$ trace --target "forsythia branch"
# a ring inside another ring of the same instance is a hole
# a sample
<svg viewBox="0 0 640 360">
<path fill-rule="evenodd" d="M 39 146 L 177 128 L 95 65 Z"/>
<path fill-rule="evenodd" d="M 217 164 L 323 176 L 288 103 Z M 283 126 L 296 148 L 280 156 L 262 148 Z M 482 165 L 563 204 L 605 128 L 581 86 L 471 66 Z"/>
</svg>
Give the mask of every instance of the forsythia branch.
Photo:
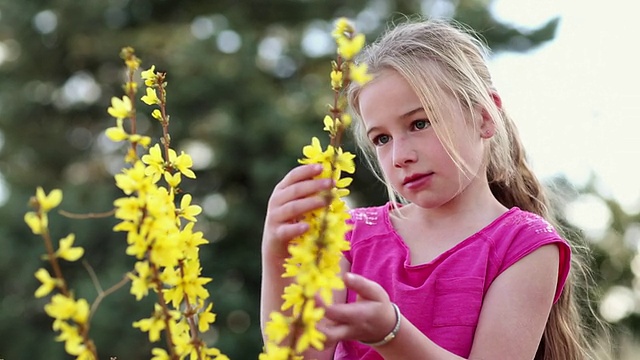
<svg viewBox="0 0 640 360">
<path fill-rule="evenodd" d="M 149 342 L 156 342 L 163 331 L 167 349 L 152 348 L 153 360 L 211 359 L 228 360 L 218 349 L 208 346 L 200 337 L 200 332 L 206 332 L 215 319 L 208 291 L 203 286 L 212 280 L 201 275 L 199 247 L 208 243 L 201 232 L 192 230 L 202 210 L 201 206 L 191 204 L 192 196 L 180 190 L 181 177 L 196 178 L 191 168 L 194 163 L 188 154 L 178 153 L 170 147 L 169 116 L 166 111 L 166 73 L 155 72 L 155 65 L 139 74 L 146 87 L 146 94 L 140 98 L 145 104 L 160 107 L 151 112 L 152 117 L 161 122 L 162 130 L 161 142 L 164 152 L 158 143 L 151 147 L 151 137 L 136 133 L 136 102 L 137 86 L 136 78 L 141 62 L 131 47 L 125 47 L 120 54 L 126 65 L 126 80 L 123 87 L 125 94 L 122 98 L 113 97 L 107 112 L 115 118 L 116 125 L 105 130 L 106 136 L 116 142 L 126 142 L 128 149 L 124 159 L 126 166 L 115 177 L 115 185 L 126 195 L 114 201 L 115 210 L 102 213 L 75 214 L 61 210 L 59 214 L 76 219 L 89 219 L 113 215 L 121 221 L 112 230 L 125 233 L 128 246 L 125 253 L 135 258 L 134 270 L 104 292 L 93 269 L 85 261 L 85 265 L 98 294 L 91 307 L 85 299 L 75 299 L 64 278 L 58 263 L 59 258 L 69 261 L 76 261 L 84 254 L 84 249 L 73 246 L 74 234 L 61 239 L 58 249 L 54 247 L 49 234 L 47 213 L 62 201 L 62 191 L 54 190 L 48 195 L 39 187 L 32 202 L 36 211 L 25 213 L 25 221 L 34 233 L 43 237 L 54 276 L 45 269 L 39 269 L 35 276 L 43 283 L 36 292 L 36 297 L 44 297 L 56 289 L 61 293 L 53 295 L 45 310 L 54 320 L 53 329 L 60 332 L 57 341 L 65 341 L 65 351 L 81 360 L 97 359 L 97 350 L 88 335 L 90 320 L 104 298 L 130 282 L 130 291 L 139 301 L 152 290 L 157 296 L 151 316 L 134 322 L 133 326 L 149 334 Z"/>
<path fill-rule="evenodd" d="M 349 228 L 347 222 L 349 215 L 343 198 L 349 194 L 347 187 L 351 182 L 351 178 L 341 176 L 343 172 L 351 173 L 355 172 L 354 155 L 341 149 L 342 134 L 346 127 L 350 125 L 352 119 L 345 112 L 345 89 L 352 80 L 361 83 L 368 81 L 365 67 L 353 65 L 352 59 L 361 49 L 364 44 L 364 35 L 355 33 L 354 26 L 346 19 L 342 18 L 337 21 L 333 34 L 337 45 L 337 60 L 332 62 L 332 70 L 330 74 L 331 86 L 334 93 L 334 101 L 327 116 L 323 120 L 325 130 L 329 135 L 330 143 L 325 150 L 321 147 L 320 140 L 314 137 L 311 143 L 303 148 L 304 158 L 298 161 L 303 164 L 322 164 L 324 170 L 318 177 L 334 179 L 335 187 L 325 194 L 327 207 L 307 213 L 304 220 L 311 226 L 307 232 L 291 242 L 288 249 L 291 256 L 286 260 L 283 277 L 291 277 L 294 281 L 284 289 L 282 312 L 290 310 L 290 316 L 277 312 L 270 313 L 270 319 L 265 328 L 267 340 L 264 351 L 260 356 L 259 360 L 290 360 L 303 358 L 305 351 L 311 347 L 321 351 L 324 347 L 325 335 L 317 329 L 317 325 L 324 315 L 324 308 L 317 305 L 315 297 L 318 293 L 325 304 L 330 305 L 333 300 L 333 291 L 345 288 L 341 277 L 339 264 L 342 252 L 349 248 L 349 244 L 345 239 L 345 235 Z M 353 72 L 354 66 L 359 72 Z M 359 75 L 353 78 L 354 73 Z"/>
</svg>

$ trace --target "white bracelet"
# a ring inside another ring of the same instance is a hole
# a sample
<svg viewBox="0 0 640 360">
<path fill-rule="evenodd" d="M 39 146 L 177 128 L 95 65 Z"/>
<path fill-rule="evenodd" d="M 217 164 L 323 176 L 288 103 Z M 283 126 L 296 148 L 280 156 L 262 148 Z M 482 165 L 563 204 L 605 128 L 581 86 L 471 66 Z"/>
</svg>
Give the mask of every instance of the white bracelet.
<svg viewBox="0 0 640 360">
<path fill-rule="evenodd" d="M 396 317 L 396 322 L 394 327 L 390 333 L 386 335 L 383 339 L 377 342 L 367 342 L 359 341 L 363 344 L 374 347 L 381 346 L 386 344 L 395 338 L 399 331 L 400 327 L 401 319 L 401 315 L 400 311 L 398 307 L 395 303 L 391 303 L 394 309 Z"/>
</svg>

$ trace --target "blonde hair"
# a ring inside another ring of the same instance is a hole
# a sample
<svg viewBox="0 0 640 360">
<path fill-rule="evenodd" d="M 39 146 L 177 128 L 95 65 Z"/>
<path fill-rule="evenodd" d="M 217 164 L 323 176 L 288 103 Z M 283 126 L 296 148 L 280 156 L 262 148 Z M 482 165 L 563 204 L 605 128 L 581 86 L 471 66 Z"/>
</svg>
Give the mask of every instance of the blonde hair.
<svg viewBox="0 0 640 360">
<path fill-rule="evenodd" d="M 418 96 L 438 137 L 454 161 L 464 172 L 466 166 L 452 144 L 452 134 L 447 122 L 451 110 L 441 105 L 447 103 L 445 97 L 453 97 L 472 119 L 481 112 L 492 119 L 495 125 L 495 133 L 490 142 L 487 157 L 487 177 L 492 193 L 507 209 L 516 206 L 523 210 L 538 214 L 550 222 L 555 223 L 544 189 L 529 167 L 515 124 L 493 97 L 495 91 L 486 62 L 488 50 L 478 38 L 459 24 L 442 20 L 408 21 L 396 26 L 374 43 L 365 48 L 356 61 L 367 64 L 374 79 L 384 71 L 394 70 L 403 77 Z M 576 280 L 588 278 L 580 253 L 585 247 L 573 245 L 572 268 L 560 298 L 553 306 L 535 359 L 554 360 L 576 360 L 591 359 L 595 356 L 587 338 L 575 292 Z M 378 178 L 386 184 L 391 199 L 397 202 L 398 196 L 390 186 L 376 160 L 374 147 L 367 138 L 359 111 L 359 95 L 362 88 L 353 83 L 348 91 L 349 102 L 354 113 L 354 136 L 366 160 Z"/>
</svg>

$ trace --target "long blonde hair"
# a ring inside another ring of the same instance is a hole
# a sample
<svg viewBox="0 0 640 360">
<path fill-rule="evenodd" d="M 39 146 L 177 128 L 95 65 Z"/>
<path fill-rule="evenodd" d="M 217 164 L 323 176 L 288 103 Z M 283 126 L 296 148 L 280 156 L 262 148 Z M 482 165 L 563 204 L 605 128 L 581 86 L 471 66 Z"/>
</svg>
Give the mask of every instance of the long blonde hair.
<svg viewBox="0 0 640 360">
<path fill-rule="evenodd" d="M 402 75 L 418 96 L 432 124 L 434 130 L 456 164 L 464 170 L 465 164 L 452 145 L 451 132 L 446 121 L 449 110 L 440 105 L 446 103 L 444 97 L 452 95 L 471 118 L 478 115 L 477 109 L 482 109 L 495 123 L 495 134 L 491 139 L 487 157 L 487 177 L 492 193 L 507 208 L 516 207 L 537 214 L 555 224 L 544 189 L 529 167 L 515 124 L 493 97 L 495 91 L 486 61 L 488 50 L 478 38 L 459 24 L 443 20 L 422 21 L 408 21 L 392 28 L 377 41 L 364 49 L 357 61 L 366 63 L 374 78 L 383 71 L 392 70 Z M 595 355 L 586 335 L 586 331 L 576 297 L 576 285 L 581 281 L 588 278 L 581 254 L 587 248 L 573 244 L 572 268 L 560 298 L 552 307 L 535 359 L 554 360 L 576 360 L 593 359 Z M 366 160 L 380 180 L 389 184 L 376 161 L 375 150 L 366 136 L 359 112 L 359 95 L 362 88 L 353 83 L 348 92 L 349 101 L 355 116 L 354 127 L 354 136 Z M 397 200 L 397 194 L 387 185 L 388 192 L 392 200 Z"/>
</svg>

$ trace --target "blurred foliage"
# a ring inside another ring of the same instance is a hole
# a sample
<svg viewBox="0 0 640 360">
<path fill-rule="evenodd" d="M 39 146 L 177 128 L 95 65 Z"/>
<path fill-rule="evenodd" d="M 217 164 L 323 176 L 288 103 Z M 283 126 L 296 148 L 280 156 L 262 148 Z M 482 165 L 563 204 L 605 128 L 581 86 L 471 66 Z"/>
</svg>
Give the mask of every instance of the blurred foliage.
<svg viewBox="0 0 640 360">
<path fill-rule="evenodd" d="M 552 38 L 559 19 L 553 19 L 539 29 L 528 30 L 493 19 L 486 0 L 353 0 L 219 0 L 215 1 L 125 0 L 36 0 L 24 1 L 0 0 L 0 181 L 4 203 L 0 210 L 0 359 L 64 359 L 62 345 L 55 342 L 50 320 L 33 294 L 38 285 L 32 273 L 43 264 L 39 257 L 44 251 L 41 241 L 30 233 L 23 220 L 28 200 L 38 186 L 64 190 L 63 210 L 76 213 L 96 213 L 112 210 L 112 201 L 120 195 L 111 177 L 122 168 L 123 149 L 106 139 L 103 131 L 114 122 L 106 113 L 110 98 L 121 94 L 124 70 L 118 55 L 123 46 L 133 46 L 147 69 L 151 64 L 168 73 L 168 107 L 173 144 L 193 156 L 198 180 L 182 183 L 204 209 L 197 226 L 212 243 L 202 249 L 203 275 L 214 277 L 209 286 L 218 318 L 209 340 L 233 359 L 256 359 L 261 347 L 259 328 L 260 239 L 266 202 L 274 185 L 295 164 L 310 136 L 323 134 L 321 123 L 329 102 L 329 57 L 334 51 L 330 37 L 332 22 L 337 16 L 351 17 L 370 42 L 382 31 L 388 21 L 419 13 L 454 17 L 477 29 L 495 51 L 524 51 Z M 131 322 L 146 316 L 151 310 L 149 302 L 136 302 L 125 287 L 103 301 L 91 325 L 102 358 L 149 359 L 146 335 L 131 327 Z M 124 255 L 125 239 L 110 230 L 116 222 L 111 218 L 74 220 L 51 214 L 52 235 L 57 238 L 76 232 L 76 242 L 87 249 L 86 259 L 105 289 L 120 280 L 134 261 Z M 608 200 L 615 219 L 606 247 L 598 248 L 596 268 L 602 290 L 615 284 L 631 288 L 635 278 L 628 265 L 634 253 L 621 240 L 630 224 L 638 224 L 638 215 L 630 216 Z M 354 205 L 385 202 L 385 191 L 361 164 L 352 187 Z M 86 269 L 75 262 L 64 269 L 79 296 L 93 299 L 97 293 Z M 147 114 L 139 113 L 140 131 L 159 138 L 161 131 Z M 629 314 L 621 321 L 625 327 L 640 333 L 638 315 Z M 138 110 L 148 109 L 139 102 Z"/>
</svg>

